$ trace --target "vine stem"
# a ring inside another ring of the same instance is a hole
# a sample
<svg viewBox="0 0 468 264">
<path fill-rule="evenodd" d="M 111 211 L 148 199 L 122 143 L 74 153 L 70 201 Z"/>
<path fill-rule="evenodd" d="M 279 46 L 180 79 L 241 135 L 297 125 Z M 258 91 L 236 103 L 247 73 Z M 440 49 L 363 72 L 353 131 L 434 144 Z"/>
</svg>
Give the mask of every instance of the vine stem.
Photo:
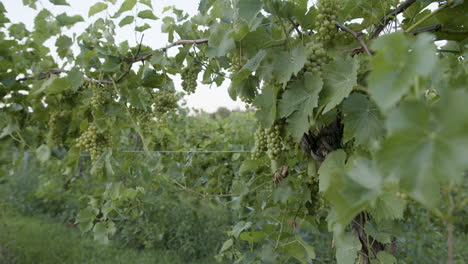
<svg viewBox="0 0 468 264">
<path fill-rule="evenodd" d="M 372 52 L 369 49 L 367 45 L 361 36 L 362 36 L 362 33 L 360 31 L 359 33 L 347 27 L 343 24 L 343 25 L 337 22 L 336 21 L 335 25 L 342 30 L 347 32 L 351 34 L 355 38 L 358 40 L 361 45 L 361 46 L 366 52 L 369 56 L 372 56 Z"/>
<path fill-rule="evenodd" d="M 410 32 L 416 28 L 418 26 L 424 22 L 431 18 L 438 13 L 450 5 L 451 5 L 452 1 L 450 0 L 448 1 L 433 12 L 432 12 L 425 16 L 420 20 L 418 21 L 407 29 L 406 28 L 405 32 Z"/>
</svg>

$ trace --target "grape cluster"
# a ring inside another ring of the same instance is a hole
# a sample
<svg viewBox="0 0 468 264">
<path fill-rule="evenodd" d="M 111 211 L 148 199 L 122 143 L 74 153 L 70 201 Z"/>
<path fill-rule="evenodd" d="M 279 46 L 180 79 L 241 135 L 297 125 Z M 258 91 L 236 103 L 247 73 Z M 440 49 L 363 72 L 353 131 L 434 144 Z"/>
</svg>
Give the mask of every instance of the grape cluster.
<svg viewBox="0 0 468 264">
<path fill-rule="evenodd" d="M 60 142 L 60 132 L 57 125 L 59 114 L 58 112 L 52 112 L 50 115 L 48 123 L 48 133 L 47 137 L 50 142 L 56 143 L 56 144 Z"/>
<path fill-rule="evenodd" d="M 148 107 L 147 109 L 137 109 L 133 108 L 131 111 L 132 115 L 136 117 L 136 121 L 142 133 L 147 135 L 152 133 L 152 124 L 154 115 L 152 110 Z"/>
<path fill-rule="evenodd" d="M 153 96 L 155 100 L 154 109 L 154 113 L 156 114 L 158 118 L 162 115 L 164 115 L 178 107 L 177 106 L 178 98 L 176 94 L 169 92 L 161 91 L 160 92 L 156 92 Z"/>
<path fill-rule="evenodd" d="M 96 161 L 99 157 L 105 150 L 109 148 L 111 140 L 109 135 L 102 133 L 98 133 L 97 127 L 92 123 L 88 128 L 77 140 L 77 147 L 84 147 L 86 151 L 90 153 L 92 161 Z"/>
<path fill-rule="evenodd" d="M 322 194 L 319 191 L 319 181 L 317 177 L 313 177 L 312 181 L 308 185 L 311 195 L 310 200 L 307 204 L 307 208 L 308 208 L 310 214 L 315 214 L 320 211 L 323 206 L 324 203 Z"/>
<path fill-rule="evenodd" d="M 64 120 L 64 116 L 65 117 L 71 112 L 64 110 L 63 110 L 59 112 L 55 111 L 51 113 L 49 119 L 48 124 L 48 128 L 49 128 L 47 137 L 49 142 L 51 142 L 57 145 L 63 144 L 62 139 L 62 135 L 67 131 L 63 131 L 63 129 L 59 128 L 58 123 L 60 119 Z"/>
<path fill-rule="evenodd" d="M 328 58 L 326 54 L 326 50 L 324 48 L 323 44 L 319 42 L 312 42 L 307 45 L 307 46 L 309 53 L 308 59 L 306 63 L 305 64 L 305 71 L 311 72 L 314 73 L 321 73 L 323 65 L 327 63 L 328 62 Z"/>
<path fill-rule="evenodd" d="M 110 87 L 111 86 L 100 86 L 95 84 L 91 84 L 90 88 L 93 93 L 93 95 L 90 102 L 92 107 L 97 107 L 100 105 L 105 104 L 112 100 L 112 91 Z"/>
<path fill-rule="evenodd" d="M 265 129 L 258 128 L 254 135 L 255 141 L 255 146 L 253 152 L 251 153 L 252 157 L 252 159 L 259 159 L 262 153 L 262 152 L 267 151 L 267 137 Z"/>
<path fill-rule="evenodd" d="M 196 89 L 197 85 L 197 81 L 198 75 L 201 70 L 200 66 L 196 64 L 190 64 L 182 70 L 181 74 L 182 82 L 182 86 L 183 90 L 190 94 L 194 93 Z"/>
<path fill-rule="evenodd" d="M 325 42 L 330 41 L 335 35 L 337 31 L 336 25 L 336 18 L 337 20 L 336 14 L 337 6 L 335 0 L 318 0 L 317 3 L 318 14 L 317 16 L 315 25 L 317 29 L 317 33 L 316 35 L 319 40 Z"/>
<path fill-rule="evenodd" d="M 271 160 L 275 160 L 278 158 L 283 146 L 282 141 L 282 139 L 280 135 L 280 126 L 278 125 L 274 125 L 265 131 L 267 138 L 267 146 L 268 150 L 267 153 L 269 157 Z"/>
</svg>

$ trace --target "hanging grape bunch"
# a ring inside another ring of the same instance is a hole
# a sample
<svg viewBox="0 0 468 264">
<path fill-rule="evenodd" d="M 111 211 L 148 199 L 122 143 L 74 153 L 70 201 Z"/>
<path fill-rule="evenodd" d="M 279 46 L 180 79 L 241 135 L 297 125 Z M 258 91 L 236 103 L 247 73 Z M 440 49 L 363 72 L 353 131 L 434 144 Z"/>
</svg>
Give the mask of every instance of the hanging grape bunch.
<svg viewBox="0 0 468 264">
<path fill-rule="evenodd" d="M 148 107 L 144 109 L 140 109 L 132 108 L 131 111 L 132 116 L 135 117 L 135 120 L 141 132 L 142 133 L 147 135 L 152 133 L 152 126 L 154 114 L 152 109 L 150 108 L 152 107 Z"/>
<path fill-rule="evenodd" d="M 316 18 L 316 22 L 315 24 L 317 32 L 316 36 L 319 41 L 324 42 L 330 41 L 334 37 L 337 32 L 336 23 L 336 14 L 337 6 L 335 0 L 317 0 L 317 6 L 318 14 Z"/>
<path fill-rule="evenodd" d="M 319 42 L 312 42 L 307 45 L 308 53 L 309 53 L 307 61 L 304 66 L 305 71 L 315 73 L 321 73 L 323 65 L 327 63 L 328 62 L 328 58 L 326 54 L 326 50 L 324 48 L 323 44 Z"/>
<path fill-rule="evenodd" d="M 262 153 L 262 152 L 267 151 L 267 139 L 266 130 L 261 128 L 259 128 L 255 133 L 254 138 L 255 136 L 255 144 L 254 149 L 251 154 L 252 159 L 259 159 Z"/>
<path fill-rule="evenodd" d="M 319 191 L 319 181 L 317 177 L 313 177 L 311 182 L 308 185 L 311 194 L 310 201 L 308 201 L 306 205 L 310 214 L 315 214 L 321 210 L 324 204 L 322 195 Z"/>
<path fill-rule="evenodd" d="M 102 86 L 95 84 L 97 83 L 92 83 L 91 85 L 90 83 L 90 88 L 93 93 L 93 95 L 90 102 L 92 107 L 97 107 L 101 105 L 105 104 L 112 100 L 112 90 L 110 86 Z"/>
<path fill-rule="evenodd" d="M 183 69 L 181 73 L 182 83 L 183 90 L 190 94 L 194 93 L 196 89 L 197 85 L 197 81 L 198 75 L 201 70 L 201 66 L 197 63 L 188 63 L 188 65 Z"/>
<path fill-rule="evenodd" d="M 177 103 L 178 99 L 177 95 L 171 92 L 161 91 L 157 92 L 153 95 L 155 101 L 154 108 L 154 112 L 158 118 L 177 108 Z"/>
<path fill-rule="evenodd" d="M 90 153 L 92 161 L 96 161 L 110 146 L 111 141 L 110 136 L 104 133 L 98 133 L 97 128 L 93 123 L 88 128 L 77 140 L 77 147 L 83 147 L 86 151 Z"/>
<path fill-rule="evenodd" d="M 56 144 L 60 143 L 60 132 L 57 125 L 59 114 L 58 112 L 52 112 L 50 115 L 50 117 L 48 123 L 48 136 L 47 134 L 48 141 L 53 143 Z"/>
<path fill-rule="evenodd" d="M 270 128 L 265 131 L 267 138 L 267 146 L 268 150 L 267 153 L 270 159 L 272 160 L 276 160 L 279 156 L 280 152 L 282 148 L 282 139 L 280 135 L 280 126 L 277 124 Z"/>
</svg>

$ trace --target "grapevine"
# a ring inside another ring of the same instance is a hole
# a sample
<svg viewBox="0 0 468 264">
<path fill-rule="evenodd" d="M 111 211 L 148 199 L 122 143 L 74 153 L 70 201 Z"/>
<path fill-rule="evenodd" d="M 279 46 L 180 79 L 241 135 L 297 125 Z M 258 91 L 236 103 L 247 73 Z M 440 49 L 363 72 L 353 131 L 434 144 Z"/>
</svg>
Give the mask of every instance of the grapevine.
<svg viewBox="0 0 468 264">
<path fill-rule="evenodd" d="M 106 150 L 110 148 L 111 139 L 109 135 L 105 133 L 99 133 L 97 127 L 92 123 L 83 134 L 78 138 L 76 143 L 77 147 L 83 147 L 91 156 L 91 161 L 96 161 Z"/>
</svg>

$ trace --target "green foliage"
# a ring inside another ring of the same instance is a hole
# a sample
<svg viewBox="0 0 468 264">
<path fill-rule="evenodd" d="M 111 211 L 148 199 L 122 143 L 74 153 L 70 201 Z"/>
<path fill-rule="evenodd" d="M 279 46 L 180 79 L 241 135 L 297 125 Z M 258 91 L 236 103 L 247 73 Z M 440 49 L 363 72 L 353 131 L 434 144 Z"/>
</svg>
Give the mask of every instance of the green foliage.
<svg viewBox="0 0 468 264">
<path fill-rule="evenodd" d="M 186 263 L 176 251 L 168 251 L 160 250 L 154 251 L 123 248 L 116 245 L 97 245 L 89 246 L 93 243 L 91 238 L 82 238 L 77 230 L 72 227 L 67 227 L 54 219 L 44 216 L 26 217 L 10 216 L 2 217 L 2 226 L 0 226 L 1 233 L 0 240 L 2 244 L 2 251 L 0 254 L 0 260 L 4 263 L 77 263 L 117 263 L 121 262 L 130 263 Z M 205 263 L 210 261 L 208 258 L 203 260 L 192 260 L 191 263 Z"/>
<path fill-rule="evenodd" d="M 398 222 L 414 216 L 403 214 L 408 206 L 422 206 L 447 227 L 450 253 L 452 234 L 463 236 L 467 230 L 455 220 L 460 208 L 466 207 L 465 188 L 468 142 L 467 81 L 468 77 L 466 26 L 467 1 L 444 1 L 434 10 L 425 8 L 433 1 L 355 0 L 318 1 L 314 6 L 303 0 L 201 0 L 198 13 L 191 17 L 174 7 L 164 8 L 162 14 L 155 14 L 150 0 L 109 0 L 97 2 L 89 8 L 90 22 L 70 13 L 54 14 L 45 9 L 38 10 L 31 33 L 24 25 L 11 23 L 4 7 L 0 3 L 0 151 L 34 151 L 38 159 L 33 164 L 39 168 L 27 188 L 21 189 L 28 173 L 27 154 L 13 158 L 13 169 L 7 178 L 19 193 L 12 203 L 24 212 L 42 210 L 78 221 L 100 241 L 120 240 L 137 247 L 181 247 L 188 254 L 202 258 L 208 247 L 219 249 L 216 260 L 240 263 L 309 262 L 315 257 L 329 263 L 330 241 L 334 238 L 337 263 L 369 262 L 373 263 L 411 262 L 411 257 L 391 256 L 388 250 L 369 254 L 368 247 L 378 251 L 394 237 L 401 242 L 406 236 L 396 228 Z M 229 95 L 254 106 L 254 113 L 233 113 L 222 119 L 221 114 L 188 116 L 187 110 L 176 105 L 182 94 L 174 93 L 178 74 L 182 76 L 185 93 L 194 93 L 200 76 L 203 83 L 220 85 L 230 79 Z M 114 37 L 116 28 L 138 22 L 134 29 L 137 36 L 152 26 L 144 20 L 157 20 L 161 16 L 162 28 L 170 43 L 163 48 L 129 42 L 117 43 Z M 210 156 L 187 153 L 151 153 L 150 150 L 250 150 L 254 131 L 254 116 L 260 127 L 253 161 L 247 154 L 220 153 Z M 211 219 L 220 225 L 217 233 L 202 233 L 212 211 L 227 209 L 234 220 Z M 209 208 L 186 197 L 211 198 L 214 209 L 198 214 L 194 208 Z M 73 37 L 61 34 L 78 23 L 88 23 L 87 28 Z M 366 216 L 365 222 L 356 228 L 355 216 Z M 111 16 L 96 18 L 106 10 L 118 10 Z M 178 204 L 189 214 L 168 210 Z M 23 4 L 36 9 L 35 1 L 22 0 Z M 134 157 L 121 150 L 144 151 Z M 52 4 L 68 6 L 68 1 L 51 0 Z M 196 243 L 208 246 L 199 253 L 194 248 Z M 49 39 L 56 45 L 53 51 L 44 45 Z M 231 228 L 225 238 L 218 232 Z M 270 160 L 258 154 L 267 150 Z M 170 233 L 177 233 L 176 239 L 170 240 Z M 324 241 L 317 241 L 316 234 L 321 234 Z M 174 220 L 177 228 L 165 223 Z M 14 173 L 25 176 L 13 180 Z"/>
</svg>

